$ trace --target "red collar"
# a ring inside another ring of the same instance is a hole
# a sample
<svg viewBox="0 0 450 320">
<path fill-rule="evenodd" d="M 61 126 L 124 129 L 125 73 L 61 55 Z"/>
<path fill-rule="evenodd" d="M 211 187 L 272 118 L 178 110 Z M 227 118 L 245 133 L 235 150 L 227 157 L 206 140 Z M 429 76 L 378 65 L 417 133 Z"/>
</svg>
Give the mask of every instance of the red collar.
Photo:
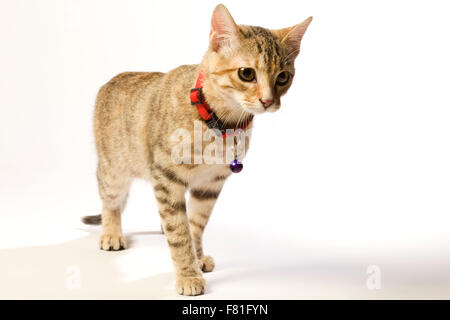
<svg viewBox="0 0 450 320">
<path fill-rule="evenodd" d="M 201 70 L 197 79 L 196 83 L 195 88 L 190 90 L 190 96 L 191 104 L 196 107 L 202 119 L 205 121 L 209 128 L 219 130 L 224 138 L 231 135 L 227 133 L 227 129 L 222 121 L 218 118 L 204 98 L 202 91 L 203 86 L 204 74 L 203 70 Z M 242 125 L 237 128 L 231 128 L 235 130 L 240 129 L 245 130 L 249 125 L 253 118 L 252 114 Z"/>
</svg>

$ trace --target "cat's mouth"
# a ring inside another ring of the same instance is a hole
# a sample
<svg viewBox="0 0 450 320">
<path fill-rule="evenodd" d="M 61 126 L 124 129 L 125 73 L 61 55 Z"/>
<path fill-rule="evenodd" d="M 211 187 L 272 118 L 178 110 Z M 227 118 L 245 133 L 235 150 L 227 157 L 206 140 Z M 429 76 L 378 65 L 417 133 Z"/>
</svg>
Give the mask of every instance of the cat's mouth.
<svg viewBox="0 0 450 320">
<path fill-rule="evenodd" d="M 261 105 L 256 105 L 242 104 L 242 108 L 247 112 L 253 114 L 253 115 L 260 114 L 264 113 L 267 109 L 266 109 Z"/>
<path fill-rule="evenodd" d="M 279 109 L 279 105 L 273 105 L 267 108 L 262 107 L 264 106 L 258 105 L 242 105 L 242 107 L 245 111 L 254 115 L 261 114 L 268 112 L 274 112 L 278 110 Z"/>
</svg>

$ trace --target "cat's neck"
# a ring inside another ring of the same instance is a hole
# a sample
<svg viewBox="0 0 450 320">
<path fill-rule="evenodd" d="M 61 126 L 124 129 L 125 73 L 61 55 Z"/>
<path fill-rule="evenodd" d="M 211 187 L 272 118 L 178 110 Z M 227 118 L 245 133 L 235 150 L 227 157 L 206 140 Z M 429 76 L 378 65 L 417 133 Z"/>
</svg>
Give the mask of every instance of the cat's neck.
<svg viewBox="0 0 450 320">
<path fill-rule="evenodd" d="M 202 93 L 207 102 L 218 118 L 229 128 L 235 128 L 248 121 L 253 115 L 245 111 L 242 107 L 231 100 L 214 85 L 212 81 L 210 81 L 210 74 L 206 63 L 204 61 L 199 67 L 198 72 L 203 71 L 204 76 Z"/>
</svg>

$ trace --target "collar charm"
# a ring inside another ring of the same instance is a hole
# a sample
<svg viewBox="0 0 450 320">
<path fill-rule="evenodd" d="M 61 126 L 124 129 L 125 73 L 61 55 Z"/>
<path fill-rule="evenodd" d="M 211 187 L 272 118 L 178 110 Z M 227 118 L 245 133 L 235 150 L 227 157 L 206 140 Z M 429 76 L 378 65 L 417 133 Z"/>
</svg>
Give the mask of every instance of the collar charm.
<svg viewBox="0 0 450 320">
<path fill-rule="evenodd" d="M 234 160 L 229 164 L 230 169 L 233 173 L 237 173 L 241 172 L 243 168 L 243 163 L 238 159 L 242 158 L 241 139 L 243 137 L 238 136 L 234 136 L 233 138 L 233 142 L 232 151 L 234 156 Z"/>
<path fill-rule="evenodd" d="M 230 166 L 230 170 L 234 173 L 238 173 L 242 171 L 243 167 L 243 165 L 236 157 L 235 160 L 232 161 L 229 166 Z"/>
</svg>

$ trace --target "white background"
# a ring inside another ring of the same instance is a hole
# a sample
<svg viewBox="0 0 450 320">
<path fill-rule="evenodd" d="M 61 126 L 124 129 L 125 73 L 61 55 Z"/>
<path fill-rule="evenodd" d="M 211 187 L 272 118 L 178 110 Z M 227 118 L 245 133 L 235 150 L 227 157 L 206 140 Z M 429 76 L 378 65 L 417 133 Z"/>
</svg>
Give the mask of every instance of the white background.
<svg viewBox="0 0 450 320">
<path fill-rule="evenodd" d="M 206 277 L 208 284 L 206 298 L 450 298 L 450 200 L 450 94 L 450 55 L 448 7 L 446 1 L 258 1 L 224 1 L 237 23 L 279 28 L 294 25 L 311 15 L 315 17 L 303 40 L 294 84 L 283 100 L 280 112 L 256 117 L 252 144 L 242 173 L 229 179 L 205 233 L 205 248 L 215 257 L 217 269 Z M 96 90 L 114 75 L 123 71 L 167 71 L 182 64 L 199 63 L 207 47 L 210 18 L 217 1 L 0 1 L 0 260 L 0 297 L 176 298 L 168 249 L 159 229 L 159 219 L 150 185 L 139 180 L 133 187 L 123 223 L 131 248 L 117 254 L 97 250 L 99 227 L 85 228 L 77 221 L 81 215 L 101 213 L 95 178 L 96 159 L 92 131 L 92 117 Z M 381 272 L 381 289 L 367 289 L 368 266 L 377 265 Z M 80 272 L 81 286 L 75 289 L 66 283 L 74 268 Z"/>
</svg>

